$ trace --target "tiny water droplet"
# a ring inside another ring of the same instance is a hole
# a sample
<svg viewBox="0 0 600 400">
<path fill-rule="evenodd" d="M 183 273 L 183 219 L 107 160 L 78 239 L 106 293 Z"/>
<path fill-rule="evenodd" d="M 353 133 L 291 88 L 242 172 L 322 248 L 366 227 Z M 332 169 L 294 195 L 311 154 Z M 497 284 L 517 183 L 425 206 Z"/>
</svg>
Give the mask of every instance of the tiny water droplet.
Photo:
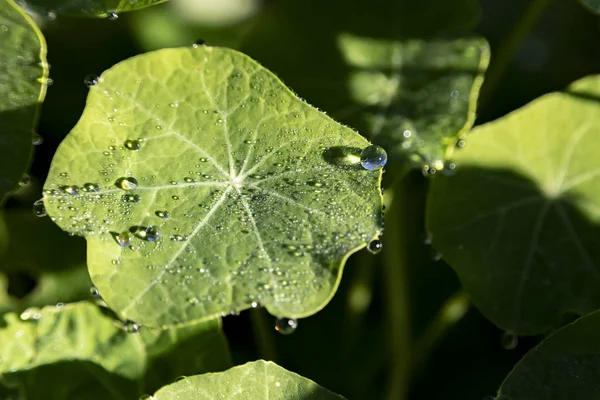
<svg viewBox="0 0 600 400">
<path fill-rule="evenodd" d="M 36 133 L 33 134 L 32 144 L 35 146 L 41 145 L 44 141 L 44 139 L 40 134 Z"/>
<path fill-rule="evenodd" d="M 60 302 L 56 303 L 55 307 L 59 309 L 63 308 L 64 307 L 64 303 L 63 302 Z"/>
<path fill-rule="evenodd" d="M 181 235 L 177 234 L 171 236 L 171 240 L 178 242 L 187 240 L 187 237 L 185 235 Z"/>
<path fill-rule="evenodd" d="M 205 46 L 206 44 L 205 40 L 201 39 L 199 39 L 193 44 L 193 48 L 198 48 L 200 46 Z"/>
<path fill-rule="evenodd" d="M 100 296 L 98 289 L 94 286 L 91 286 L 89 290 L 91 296 L 95 298 L 99 298 Z"/>
<path fill-rule="evenodd" d="M 501 345 L 504 349 L 508 350 L 512 350 L 516 348 L 518 345 L 518 336 L 511 332 L 504 332 L 501 337 Z"/>
<path fill-rule="evenodd" d="M 383 245 L 381 241 L 377 239 L 370 242 L 367 247 L 368 251 L 372 253 L 373 254 L 378 254 L 382 249 Z"/>
<path fill-rule="evenodd" d="M 127 194 L 122 196 L 122 200 L 126 202 L 127 203 L 138 203 L 141 199 L 142 198 L 138 195 Z"/>
<path fill-rule="evenodd" d="M 49 77 L 45 79 L 45 82 L 42 82 L 48 87 L 52 86 L 54 82 L 52 78 Z"/>
<path fill-rule="evenodd" d="M 89 74 L 85 76 L 84 81 L 85 86 L 89 88 L 95 85 L 99 82 L 99 78 L 97 75 L 93 74 Z"/>
<path fill-rule="evenodd" d="M 140 328 L 140 326 L 136 323 L 130 320 L 128 320 L 123 323 L 123 330 L 128 333 L 138 333 Z"/>
<path fill-rule="evenodd" d="M 130 232 L 135 236 L 140 239 L 153 242 L 158 241 L 160 237 L 158 230 L 153 226 L 146 227 L 142 226 L 137 226 L 130 228 Z"/>
<path fill-rule="evenodd" d="M 85 183 L 83 186 L 83 190 L 86 192 L 99 192 L 101 188 L 101 187 L 99 184 L 95 183 Z"/>
<path fill-rule="evenodd" d="M 126 140 L 124 143 L 124 145 L 127 149 L 135 151 L 141 149 L 142 145 L 141 141 L 138 139 L 134 140 Z"/>
<path fill-rule="evenodd" d="M 165 219 L 169 217 L 169 213 L 166 211 L 156 211 L 155 214 L 157 217 Z"/>
<path fill-rule="evenodd" d="M 107 19 L 113 21 L 118 19 L 118 14 L 116 12 L 112 11 L 111 12 L 107 12 L 106 17 L 107 15 Z"/>
<path fill-rule="evenodd" d="M 132 240 L 130 233 L 126 231 L 125 231 L 118 234 L 114 235 L 114 237 L 117 243 L 122 247 L 128 247 L 132 245 L 131 238 Z"/>
<path fill-rule="evenodd" d="M 275 322 L 275 330 L 284 335 L 288 335 L 294 332 L 297 328 L 298 324 L 297 320 L 288 318 L 278 318 Z"/>
<path fill-rule="evenodd" d="M 457 146 L 460 148 L 464 148 L 466 144 L 466 141 L 464 139 L 460 139 L 457 143 Z"/>
<path fill-rule="evenodd" d="M 69 186 L 64 186 L 60 189 L 64 190 L 62 191 L 70 195 L 75 195 L 79 194 L 79 187 L 76 185 L 67 185 Z"/>
<path fill-rule="evenodd" d="M 35 216 L 39 217 L 43 217 L 47 216 L 47 212 L 44 205 L 43 199 L 39 199 L 33 203 L 33 212 Z"/>
<path fill-rule="evenodd" d="M 259 303 L 257 302 L 252 302 L 251 305 L 252 308 L 256 308 L 259 307 Z"/>
<path fill-rule="evenodd" d="M 363 149 L 360 155 L 361 165 L 366 169 L 372 171 L 376 170 L 380 170 L 386 164 L 387 160 L 387 155 L 384 149 L 379 146 L 375 145 L 371 145 Z"/>
<path fill-rule="evenodd" d="M 31 178 L 28 174 L 24 174 L 19 181 L 18 184 L 21 187 L 28 186 L 31 182 Z"/>
<path fill-rule="evenodd" d="M 136 189 L 138 185 L 138 181 L 135 178 L 131 177 L 120 177 L 115 183 L 115 185 L 119 188 L 126 190 L 131 190 Z"/>
</svg>

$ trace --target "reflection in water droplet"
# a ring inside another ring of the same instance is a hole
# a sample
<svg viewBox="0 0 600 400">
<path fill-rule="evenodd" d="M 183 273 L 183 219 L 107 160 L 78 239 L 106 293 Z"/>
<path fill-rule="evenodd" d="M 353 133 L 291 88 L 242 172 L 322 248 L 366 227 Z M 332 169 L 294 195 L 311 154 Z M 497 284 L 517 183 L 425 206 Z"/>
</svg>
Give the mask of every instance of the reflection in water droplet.
<svg viewBox="0 0 600 400">
<path fill-rule="evenodd" d="M 119 188 L 126 190 L 131 190 L 136 189 L 138 185 L 138 181 L 135 178 L 131 177 L 120 177 L 115 183 L 115 185 Z"/>
<path fill-rule="evenodd" d="M 136 323 L 130 320 L 128 320 L 124 322 L 123 326 L 123 330 L 128 333 L 138 333 L 140 328 L 140 326 Z"/>
<path fill-rule="evenodd" d="M 504 332 L 501 337 L 501 344 L 504 349 L 508 350 L 512 350 L 516 348 L 518 344 L 518 336 L 511 332 Z"/>
<path fill-rule="evenodd" d="M 275 322 L 275 329 L 280 333 L 284 335 L 287 335 L 293 333 L 297 328 L 298 324 L 297 320 L 288 318 L 278 318 Z"/>
<path fill-rule="evenodd" d="M 43 199 L 39 199 L 33 203 L 33 212 L 35 216 L 39 217 L 43 217 L 47 216 L 47 213 L 44 204 Z"/>
<path fill-rule="evenodd" d="M 124 145 L 127 149 L 135 151 L 141 149 L 142 145 L 141 141 L 138 139 L 134 140 L 126 140 L 124 143 Z"/>
<path fill-rule="evenodd" d="M 378 254 L 382 249 L 383 245 L 381 241 L 379 240 L 374 240 L 370 242 L 367 247 L 368 251 L 372 253 L 373 254 Z"/>
<path fill-rule="evenodd" d="M 379 146 L 375 145 L 371 145 L 362 150 L 360 155 L 361 165 L 366 169 L 372 171 L 381 169 L 386 164 L 387 160 L 387 155 L 384 149 Z"/>
<path fill-rule="evenodd" d="M 97 75 L 91 74 L 89 74 L 85 76 L 84 81 L 85 86 L 90 87 L 94 86 L 95 85 L 99 82 L 99 78 Z"/>
<path fill-rule="evenodd" d="M 169 213 L 166 211 L 156 211 L 155 214 L 157 217 L 165 219 L 169 217 Z"/>
</svg>

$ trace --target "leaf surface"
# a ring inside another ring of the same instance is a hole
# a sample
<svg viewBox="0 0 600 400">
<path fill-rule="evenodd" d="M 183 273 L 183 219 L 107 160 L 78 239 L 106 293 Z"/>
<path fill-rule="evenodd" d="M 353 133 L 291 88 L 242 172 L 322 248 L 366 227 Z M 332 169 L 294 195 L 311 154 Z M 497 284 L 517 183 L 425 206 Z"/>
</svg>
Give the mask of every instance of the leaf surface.
<svg viewBox="0 0 600 400">
<path fill-rule="evenodd" d="M 445 0 L 404 1 L 364 0 L 341 1 L 297 0 L 274 4 L 256 24 L 242 50 L 275 72 L 302 97 L 331 114 L 334 118 L 348 124 L 389 152 L 391 161 L 402 162 L 409 158 L 421 166 L 428 164 L 438 165 L 454 147 L 458 139 L 470 129 L 474 121 L 477 96 L 489 59 L 489 50 L 485 39 L 464 34 L 476 23 L 479 11 L 477 3 L 471 0 L 449 2 Z"/>
<path fill-rule="evenodd" d="M 263 304 L 274 315 L 295 318 L 311 315 L 326 305 L 337 287 L 346 258 L 379 235 L 381 228 L 381 171 L 363 169 L 359 163 L 361 150 L 369 145 L 365 139 L 296 98 L 274 75 L 247 57 L 233 50 L 200 46 L 196 48 L 167 49 L 131 58 L 106 71 L 91 89 L 82 118 L 60 146 L 54 158 L 45 187 L 44 199 L 48 212 L 64 230 L 87 237 L 89 274 L 106 302 L 125 318 L 150 326 L 183 324 Z"/>
<path fill-rule="evenodd" d="M 236 367 L 224 372 L 207 374 L 189 377 L 161 389 L 153 396 L 157 400 L 183 400 L 187 399 L 206 400 L 217 398 L 222 399 L 232 399 L 241 396 L 251 399 L 320 400 L 326 400 L 343 399 L 343 397 L 332 393 L 313 382 L 294 373 L 288 371 L 271 362 L 266 362 L 261 360 Z"/>
<path fill-rule="evenodd" d="M 553 333 L 535 348 L 526 354 L 524 358 L 519 362 L 501 385 L 497 400 L 523 400 L 536 398 L 548 400 L 568 399 L 592 400 L 600 398 L 600 342 L 597 337 L 600 329 L 600 311 L 585 316 Z"/>
<path fill-rule="evenodd" d="M 44 38 L 35 24 L 25 12 L 11 0 L 0 0 L 0 92 L 2 96 L 0 100 L 0 148 L 2 152 L 0 159 L 0 205 L 8 193 L 16 188 L 17 184 L 28 167 L 31 155 L 34 130 L 37 124 L 38 108 L 45 96 L 48 73 L 48 65 L 46 61 L 46 46 Z"/>
<path fill-rule="evenodd" d="M 537 334 L 556 326 L 571 313 L 584 314 L 600 308 L 600 293 L 597 289 L 600 282 L 600 250 L 595 241 L 599 234 L 600 208 L 600 165 L 597 155 L 600 151 L 598 120 L 600 116 L 600 76 L 591 76 L 576 82 L 564 93 L 549 94 L 498 120 L 474 129 L 465 148 L 456 153 L 457 170 L 455 176 L 439 176 L 433 180 L 429 194 L 427 223 L 432 235 L 433 245 L 456 271 L 463 285 L 481 311 L 501 328 L 520 334 Z"/>
</svg>

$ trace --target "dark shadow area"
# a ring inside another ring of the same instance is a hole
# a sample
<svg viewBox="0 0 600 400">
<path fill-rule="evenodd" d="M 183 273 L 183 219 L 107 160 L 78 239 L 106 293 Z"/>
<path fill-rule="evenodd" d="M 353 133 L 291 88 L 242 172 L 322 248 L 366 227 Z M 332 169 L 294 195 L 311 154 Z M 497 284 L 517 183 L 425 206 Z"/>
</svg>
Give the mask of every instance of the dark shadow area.
<svg viewBox="0 0 600 400">
<path fill-rule="evenodd" d="M 572 90 L 568 90 L 564 91 L 564 93 L 576 98 L 600 103 L 600 96 L 596 93 L 582 91 L 578 91 L 573 89 Z"/>
</svg>

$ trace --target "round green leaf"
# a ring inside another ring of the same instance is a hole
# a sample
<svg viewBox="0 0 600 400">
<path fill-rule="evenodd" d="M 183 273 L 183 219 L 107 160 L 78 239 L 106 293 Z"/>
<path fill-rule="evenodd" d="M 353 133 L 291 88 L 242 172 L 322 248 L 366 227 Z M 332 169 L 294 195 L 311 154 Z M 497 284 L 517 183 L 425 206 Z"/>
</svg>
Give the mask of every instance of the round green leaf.
<svg viewBox="0 0 600 400">
<path fill-rule="evenodd" d="M 322 108 L 335 118 L 357 129 L 369 139 L 385 148 L 394 162 L 414 161 L 419 167 L 428 164 L 439 168 L 456 143 L 470 128 L 474 122 L 477 97 L 489 59 L 489 47 L 484 39 L 463 34 L 477 23 L 479 8 L 477 2 L 472 0 L 449 1 L 445 0 L 399 1 L 371 0 L 297 0 L 279 2 L 261 15 L 241 49 L 275 72 L 291 87 L 310 102 Z"/>
<path fill-rule="evenodd" d="M 107 17 L 111 19 L 118 18 L 118 13 L 142 9 L 152 5 L 163 3 L 168 0 L 21 0 L 20 3 L 26 8 L 30 8 L 34 10 L 39 10 L 44 13 L 61 14 L 90 17 Z"/>
<path fill-rule="evenodd" d="M 46 59 L 46 45 L 43 36 L 33 21 L 11 0 L 0 0 L 0 91 L 2 95 L 0 99 L 0 148 L 2 152 L 0 159 L 0 203 L 2 203 L 6 194 L 15 188 L 28 166 L 31 157 L 34 128 L 37 124 L 38 107 L 45 97 L 48 66 Z"/>
<path fill-rule="evenodd" d="M 549 94 L 498 120 L 474 129 L 465 148 L 455 153 L 457 167 L 455 176 L 439 176 L 432 181 L 427 209 L 427 224 L 432 236 L 433 245 L 457 272 L 465 288 L 481 311 L 500 327 L 521 334 L 539 333 L 559 324 L 563 316 L 573 313 L 584 314 L 600 308 L 599 275 L 600 249 L 597 245 L 598 225 L 600 218 L 600 146 L 598 121 L 600 117 L 600 76 L 592 76 L 581 80 L 572 85 L 567 93 Z"/>
<path fill-rule="evenodd" d="M 600 398 L 600 342 L 597 335 L 600 330 L 600 312 L 594 312 L 566 326 L 552 334 L 534 349 L 527 353 L 523 359 L 518 363 L 502 384 L 497 399 L 501 400 L 524 400 L 535 399 L 554 400 L 565 399 L 594 400 Z"/>
<path fill-rule="evenodd" d="M 44 201 L 49 214 L 64 230 L 86 236 L 88 243 L 88 266 L 93 281 L 107 303 L 120 314 L 143 325 L 158 326 L 186 323 L 263 304 L 274 315 L 294 318 L 312 315 L 325 305 L 336 290 L 346 258 L 378 235 L 382 227 L 381 171 L 369 171 L 360 166 L 360 151 L 370 144 L 365 139 L 298 99 L 271 73 L 246 56 L 232 50 L 200 46 L 196 48 L 167 49 L 128 59 L 105 72 L 91 89 L 82 118 L 60 146 L 53 161 L 45 187 Z"/>
<path fill-rule="evenodd" d="M 310 380 L 288 371 L 273 363 L 260 360 L 232 368 L 225 372 L 200 375 L 189 377 L 162 388 L 152 397 L 156 400 L 191 400 L 231 399 L 241 397 L 250 399 L 291 400 L 339 400 L 344 398 L 321 387 Z"/>
</svg>

